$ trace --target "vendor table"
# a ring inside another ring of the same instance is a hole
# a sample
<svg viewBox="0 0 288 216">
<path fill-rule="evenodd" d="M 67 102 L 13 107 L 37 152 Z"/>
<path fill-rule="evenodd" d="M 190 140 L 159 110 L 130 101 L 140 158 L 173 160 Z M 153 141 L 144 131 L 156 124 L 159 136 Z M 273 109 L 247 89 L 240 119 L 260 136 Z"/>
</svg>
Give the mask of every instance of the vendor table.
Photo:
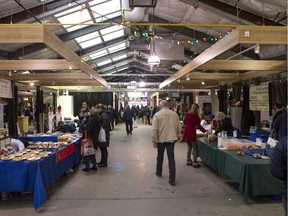
<svg viewBox="0 0 288 216">
<path fill-rule="evenodd" d="M 46 142 L 50 141 L 53 142 L 57 142 L 58 140 L 58 136 L 60 136 L 60 134 L 56 134 L 52 135 L 35 135 L 19 136 L 18 139 L 21 140 L 25 140 L 29 142 L 38 142 L 36 141 L 42 142 Z"/>
<path fill-rule="evenodd" d="M 199 144 L 199 155 L 204 163 L 211 168 L 216 171 L 221 175 L 229 178 L 239 183 L 239 189 L 244 195 L 244 199 L 247 200 L 248 196 L 275 195 L 280 194 L 281 188 L 283 183 L 277 179 L 272 176 L 268 168 L 269 160 L 255 159 L 251 156 L 237 156 L 236 151 L 226 150 L 222 150 L 218 149 L 216 142 L 208 142 L 208 139 L 206 137 L 198 138 Z"/>
<path fill-rule="evenodd" d="M 37 161 L 0 161 L 0 191 L 5 192 L 23 192 L 29 190 L 34 190 L 34 198 L 33 203 L 35 208 L 40 207 L 45 201 L 47 197 L 46 190 L 62 175 L 72 167 L 79 162 L 81 157 L 80 152 L 80 139 L 76 139 L 73 143 L 64 148 L 59 150 L 52 153 L 49 157 L 43 158 Z"/>
</svg>

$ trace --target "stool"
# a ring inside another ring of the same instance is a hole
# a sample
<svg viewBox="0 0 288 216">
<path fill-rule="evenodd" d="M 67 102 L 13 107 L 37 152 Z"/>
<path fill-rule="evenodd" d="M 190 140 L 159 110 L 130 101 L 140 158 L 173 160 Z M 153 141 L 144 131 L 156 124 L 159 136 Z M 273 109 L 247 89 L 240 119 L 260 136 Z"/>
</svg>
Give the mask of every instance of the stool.
<svg viewBox="0 0 288 216">
<path fill-rule="evenodd" d="M 147 116 L 143 116 L 143 124 L 148 124 L 148 120 Z"/>
</svg>

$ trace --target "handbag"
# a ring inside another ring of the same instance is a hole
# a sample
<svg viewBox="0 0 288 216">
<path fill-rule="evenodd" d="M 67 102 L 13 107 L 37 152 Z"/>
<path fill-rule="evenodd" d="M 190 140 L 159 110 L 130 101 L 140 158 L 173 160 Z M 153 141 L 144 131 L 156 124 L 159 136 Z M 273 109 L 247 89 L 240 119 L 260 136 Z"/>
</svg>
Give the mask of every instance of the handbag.
<svg viewBox="0 0 288 216">
<path fill-rule="evenodd" d="M 98 137 L 98 141 L 101 142 L 106 142 L 106 134 L 105 129 L 101 126 Z"/>
<path fill-rule="evenodd" d="M 87 131 L 85 131 L 84 135 L 84 139 L 81 140 L 81 155 L 83 156 L 87 156 L 95 154 L 95 151 L 92 140 L 87 136 Z"/>
</svg>

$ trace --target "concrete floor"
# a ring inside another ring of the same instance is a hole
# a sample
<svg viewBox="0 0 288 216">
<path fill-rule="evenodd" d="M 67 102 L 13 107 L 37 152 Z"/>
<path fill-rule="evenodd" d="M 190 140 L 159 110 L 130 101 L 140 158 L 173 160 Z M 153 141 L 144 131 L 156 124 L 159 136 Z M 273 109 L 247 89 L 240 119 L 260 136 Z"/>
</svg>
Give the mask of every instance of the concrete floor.
<svg viewBox="0 0 288 216">
<path fill-rule="evenodd" d="M 243 201 L 243 195 L 237 190 L 238 184 L 225 181 L 225 179 L 218 177 L 216 173 L 204 165 L 197 169 L 186 166 L 186 143 L 178 143 L 175 148 L 176 166 L 176 186 L 171 186 L 168 182 L 168 172 L 166 156 L 164 163 L 163 175 L 160 179 L 155 174 L 156 149 L 152 146 L 150 132 L 152 127 L 148 125 L 140 125 L 133 131 L 133 135 L 126 135 L 124 124 L 118 124 L 111 133 L 111 143 L 109 149 L 109 166 L 105 168 L 99 168 L 97 172 L 91 170 L 88 174 L 81 171 L 82 164 L 72 173 L 62 176 L 48 191 L 48 199 L 43 206 L 35 211 L 33 207 L 33 195 L 28 193 L 9 201 L 0 201 L 0 216 L 7 216 L 28 216 L 41 214 L 47 216 L 57 215 L 84 216 L 96 215 L 101 216 L 183 216 L 191 215 L 196 216 L 244 216 L 279 216 L 284 215 L 281 202 L 272 200 L 266 197 L 249 198 L 247 203 Z M 99 151 L 97 151 L 97 160 L 99 160 Z"/>
</svg>

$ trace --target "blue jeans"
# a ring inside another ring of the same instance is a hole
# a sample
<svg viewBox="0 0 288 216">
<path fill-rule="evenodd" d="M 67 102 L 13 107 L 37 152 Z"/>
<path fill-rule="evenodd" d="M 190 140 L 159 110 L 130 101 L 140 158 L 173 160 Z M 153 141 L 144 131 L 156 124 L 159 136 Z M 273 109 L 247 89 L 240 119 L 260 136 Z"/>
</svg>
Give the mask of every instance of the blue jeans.
<svg viewBox="0 0 288 216">
<path fill-rule="evenodd" d="M 157 143 L 157 161 L 156 170 L 157 174 L 162 175 L 163 164 L 164 154 L 165 148 L 167 152 L 169 171 L 169 180 L 171 181 L 175 181 L 176 169 L 175 163 L 174 150 L 175 142 L 165 142 L 163 143 Z"/>
</svg>

